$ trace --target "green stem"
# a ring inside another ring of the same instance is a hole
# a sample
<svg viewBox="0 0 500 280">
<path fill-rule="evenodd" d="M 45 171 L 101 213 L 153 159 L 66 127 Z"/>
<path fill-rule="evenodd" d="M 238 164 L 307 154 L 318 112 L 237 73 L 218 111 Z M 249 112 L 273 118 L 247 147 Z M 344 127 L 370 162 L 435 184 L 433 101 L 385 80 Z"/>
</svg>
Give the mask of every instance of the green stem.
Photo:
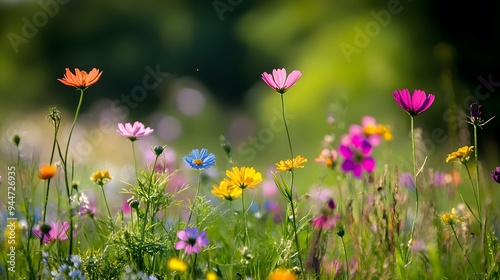
<svg viewBox="0 0 500 280">
<path fill-rule="evenodd" d="M 242 207 L 242 212 L 244 223 L 244 233 L 245 245 L 248 249 L 250 244 L 248 231 L 247 216 L 247 211 L 245 208 L 244 197 L 244 193 L 243 191 L 241 195 Z"/>
<path fill-rule="evenodd" d="M 45 224 L 46 218 L 47 207 L 49 194 L 51 178 L 48 178 L 46 186 L 46 193 L 44 203 L 44 209 L 43 213 L 42 224 Z M 59 124 L 55 122 L 54 137 L 51 153 L 49 164 L 52 165 L 55 152 L 56 145 L 57 141 L 57 136 L 59 128 Z M 41 241 L 42 243 L 42 238 Z"/>
<path fill-rule="evenodd" d="M 198 172 L 198 183 L 196 192 L 193 203 L 188 220 L 187 224 L 189 225 L 190 221 L 192 217 L 193 212 L 195 209 L 196 202 L 199 194 L 199 191 L 201 187 L 201 182 L 202 176 L 201 169 L 199 169 Z"/>
<path fill-rule="evenodd" d="M 415 227 L 417 219 L 418 214 L 419 202 L 417 178 L 417 171 L 416 152 L 415 145 L 414 124 L 414 118 L 415 117 L 411 116 L 411 137 L 412 151 L 413 167 L 413 171 L 415 186 L 415 196 L 416 200 L 415 213 L 410 234 L 410 238 L 408 246 L 409 246 L 408 249 L 406 253 L 405 261 L 408 265 L 410 256 L 411 250 L 412 252 L 411 247 L 413 242 Z"/>
<path fill-rule="evenodd" d="M 71 209 L 71 196 L 67 168 L 67 159 L 69 148 L 70 143 L 72 135 L 79 113 L 83 99 L 84 93 L 84 89 L 80 89 L 80 97 L 75 114 L 75 116 L 71 127 L 66 146 L 64 157 L 62 160 L 63 162 L 64 175 L 69 206 Z M 73 214 L 70 208 L 69 215 L 70 215 L 69 244 L 68 258 L 70 258 L 72 254 L 73 244 Z"/>
<path fill-rule="evenodd" d="M 478 209 L 479 217 L 482 221 L 483 218 L 482 215 L 482 211 L 480 203 L 480 187 L 479 189 L 480 183 L 479 163 L 478 158 L 478 152 L 477 133 L 477 125 L 474 125 L 474 149 L 476 168 L 476 186 L 477 192 L 476 190 L 477 196 L 476 201 Z"/>
<path fill-rule="evenodd" d="M 291 139 L 288 127 L 286 120 L 285 109 L 284 98 L 283 94 L 280 94 L 282 112 L 282 116 L 287 136 L 292 164 L 291 175 L 291 181 L 290 188 L 291 198 L 290 203 L 292 215 L 292 219 L 294 234 L 295 243 L 299 262 L 301 270 L 301 272 L 304 272 L 304 269 L 301 256 L 300 250 L 300 246 L 298 238 L 297 226 L 296 219 L 295 209 L 293 197 L 294 177 L 294 168 L 293 163 L 294 155 L 292 146 Z"/>
<path fill-rule="evenodd" d="M 105 186 L 101 185 L 101 189 L 103 194 L 104 199 L 108 213 L 110 219 L 112 219 L 112 217 L 109 207 L 106 196 L 104 189 L 104 187 Z"/>
<path fill-rule="evenodd" d="M 349 271 L 349 266 L 347 254 L 346 248 L 343 236 L 342 235 L 341 239 L 343 247 L 345 258 L 346 266 L 346 270 L 347 274 L 346 275 L 346 279 L 349 279 L 350 274 Z"/>
<path fill-rule="evenodd" d="M 462 163 L 464 166 L 467 172 L 468 177 L 471 183 L 472 189 L 474 194 L 476 205 L 478 209 L 479 218 L 475 215 L 473 211 L 471 211 L 471 212 L 478 222 L 480 226 L 481 230 L 482 230 L 481 212 L 479 207 L 480 207 L 478 198 L 478 194 L 476 192 L 476 188 L 475 190 L 473 180 L 472 178 L 469 170 L 467 166 L 467 162 L 466 161 L 462 161 Z"/>
<path fill-rule="evenodd" d="M 135 146 L 134 144 L 135 140 L 131 140 L 133 155 L 134 159 L 134 163 L 135 175 L 137 181 L 139 180 L 138 175 L 137 159 L 135 151 Z"/>
<path fill-rule="evenodd" d="M 462 246 L 458 238 L 453 224 L 451 225 L 450 225 L 456 240 L 461 250 L 464 255 L 464 256 L 472 269 L 475 275 L 480 279 L 482 279 L 481 278 L 474 268 L 471 262 L 467 256 L 467 255 Z"/>
</svg>

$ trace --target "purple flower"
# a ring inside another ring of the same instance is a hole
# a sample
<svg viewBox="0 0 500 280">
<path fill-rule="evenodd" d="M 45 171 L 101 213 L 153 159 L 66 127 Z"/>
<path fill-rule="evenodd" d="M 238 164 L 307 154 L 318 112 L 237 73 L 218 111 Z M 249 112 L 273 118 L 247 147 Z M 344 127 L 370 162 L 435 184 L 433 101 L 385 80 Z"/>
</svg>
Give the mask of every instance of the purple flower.
<svg viewBox="0 0 500 280">
<path fill-rule="evenodd" d="M 57 240 L 62 241 L 66 241 L 68 238 L 69 222 L 65 221 L 65 222 L 56 221 L 58 222 L 53 222 L 49 224 L 39 225 L 35 226 L 32 230 L 33 234 L 37 237 L 41 239 L 43 235 L 43 243 L 49 244 Z"/>
<path fill-rule="evenodd" d="M 448 178 L 451 177 L 450 175 L 442 172 L 436 171 L 433 175 L 433 185 L 437 187 L 441 187 L 446 186 L 449 180 Z"/>
<path fill-rule="evenodd" d="M 481 123 L 482 117 L 481 119 L 482 111 L 482 105 L 480 105 L 476 102 L 474 102 L 470 104 L 470 115 L 469 117 L 472 123 L 477 124 Z"/>
<path fill-rule="evenodd" d="M 176 234 L 180 240 L 175 245 L 175 250 L 180 250 L 184 249 L 184 252 L 187 254 L 199 253 L 200 249 L 207 246 L 210 240 L 206 236 L 206 231 L 202 231 L 201 233 L 198 233 L 198 229 L 195 227 L 186 227 L 186 230 L 181 230 Z"/>
<path fill-rule="evenodd" d="M 500 167 L 496 167 L 496 169 L 492 171 L 491 172 L 491 176 L 494 181 L 500 184 Z"/>
<path fill-rule="evenodd" d="M 339 149 L 340 154 L 344 159 L 340 169 L 344 172 L 352 172 L 355 178 L 360 178 L 362 174 L 363 169 L 368 172 L 372 172 L 375 167 L 375 160 L 370 156 L 372 151 L 372 147 L 366 139 L 359 135 L 345 135 L 342 140 Z"/>
<path fill-rule="evenodd" d="M 262 78 L 267 85 L 276 91 L 281 94 L 285 93 L 288 89 L 294 85 L 297 80 L 301 77 L 302 73 L 297 70 L 292 71 L 287 78 L 286 71 L 283 67 L 282 69 L 273 69 L 272 75 L 265 72 L 261 74 Z"/>
<path fill-rule="evenodd" d="M 410 173 L 401 173 L 399 177 L 399 184 L 408 188 L 413 188 L 415 187 L 415 183 L 414 176 Z"/>
<path fill-rule="evenodd" d="M 426 95 L 425 91 L 415 89 L 412 97 L 409 92 L 407 88 L 402 90 L 398 90 L 393 92 L 393 96 L 398 105 L 403 109 L 409 113 L 412 117 L 417 115 L 427 110 L 431 106 L 434 101 L 435 97 L 433 94 Z"/>
<path fill-rule="evenodd" d="M 150 135 L 154 130 L 148 127 L 146 127 L 140 122 L 136 121 L 133 125 L 129 123 L 124 123 L 126 124 L 119 123 L 118 126 L 118 130 L 116 130 L 117 133 L 128 138 L 132 141 L 134 141 L 138 139 L 136 138 L 144 137 Z"/>
</svg>

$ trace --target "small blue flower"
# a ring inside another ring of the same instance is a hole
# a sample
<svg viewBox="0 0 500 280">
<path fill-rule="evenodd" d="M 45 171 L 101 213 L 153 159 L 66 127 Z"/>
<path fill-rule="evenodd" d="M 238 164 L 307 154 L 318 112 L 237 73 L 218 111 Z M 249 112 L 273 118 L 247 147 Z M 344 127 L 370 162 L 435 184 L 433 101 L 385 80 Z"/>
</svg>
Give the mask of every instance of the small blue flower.
<svg viewBox="0 0 500 280">
<path fill-rule="evenodd" d="M 207 149 L 203 148 L 200 152 L 198 149 L 193 149 L 189 156 L 186 156 L 183 158 L 184 162 L 194 169 L 207 169 L 214 165 L 216 161 L 215 160 L 215 155 L 211 153 L 209 155 Z"/>
</svg>

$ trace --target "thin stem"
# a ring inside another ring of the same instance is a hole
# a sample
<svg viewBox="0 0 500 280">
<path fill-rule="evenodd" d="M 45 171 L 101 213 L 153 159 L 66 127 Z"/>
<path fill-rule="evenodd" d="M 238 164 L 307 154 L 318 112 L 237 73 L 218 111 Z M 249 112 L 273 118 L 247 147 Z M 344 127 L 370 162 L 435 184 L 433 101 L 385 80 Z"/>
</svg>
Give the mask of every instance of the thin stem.
<svg viewBox="0 0 500 280">
<path fill-rule="evenodd" d="M 350 275 L 349 270 L 349 266 L 347 254 L 346 248 L 343 236 L 342 235 L 341 239 L 343 247 L 345 258 L 346 266 L 346 270 L 347 274 L 346 275 L 346 279 L 348 279 Z"/>
<path fill-rule="evenodd" d="M 136 179 L 137 181 L 139 180 L 138 175 L 137 159 L 135 151 L 135 146 L 134 144 L 135 140 L 131 140 L 133 154 L 134 160 L 134 166 Z"/>
<path fill-rule="evenodd" d="M 247 212 L 245 208 L 244 196 L 244 192 L 242 192 L 241 196 L 242 208 L 242 212 L 244 223 L 244 227 L 245 233 L 244 231 L 245 239 L 245 246 L 248 248 L 250 244 L 248 231 L 247 216 Z"/>
<path fill-rule="evenodd" d="M 415 117 L 411 116 L 411 137 L 412 151 L 413 167 L 413 171 L 415 186 L 415 198 L 416 200 L 415 213 L 410 234 L 409 247 L 406 253 L 405 261 L 408 265 L 411 251 L 411 247 L 413 242 L 415 227 L 418 214 L 419 202 L 417 178 L 417 171 L 416 152 L 415 145 L 414 124 L 414 118 Z"/>
<path fill-rule="evenodd" d="M 80 89 L 80 97 L 75 114 L 75 115 L 70 131 L 65 151 L 64 158 L 62 159 L 63 163 L 64 175 L 65 181 L 68 200 L 69 206 L 71 208 L 71 196 L 67 168 L 67 159 L 69 148 L 70 143 L 72 135 L 79 113 L 83 99 L 84 93 L 84 89 Z M 73 215 L 71 210 L 69 212 L 70 218 L 69 249 L 68 254 L 68 258 L 70 258 L 72 254 L 73 244 Z"/>
<path fill-rule="evenodd" d="M 51 178 L 48 178 L 47 180 L 46 189 L 46 193 L 44 203 L 44 209 L 43 213 L 42 224 L 45 224 L 46 218 L 47 207 L 49 194 Z M 54 130 L 54 138 L 51 153 L 49 164 L 52 165 L 55 151 L 57 140 L 57 136 L 59 129 L 59 123 L 55 123 Z M 43 239 L 42 237 L 41 241 L 41 243 Z"/>
<path fill-rule="evenodd" d="M 469 170 L 466 162 L 462 162 L 467 172 L 468 177 L 471 183 L 472 189 L 474 194 L 476 205 L 478 209 L 479 218 L 475 215 L 473 211 L 471 211 L 471 212 L 478 222 L 480 226 L 481 230 L 482 230 L 481 212 L 479 207 L 480 207 L 478 198 L 478 194 L 476 193 L 476 189 L 474 188 L 474 184 Z"/>
<path fill-rule="evenodd" d="M 482 279 L 481 278 L 474 268 L 471 262 L 467 256 L 467 255 L 462 246 L 459 239 L 458 238 L 453 224 L 451 225 L 450 225 L 456 240 L 461 250 L 464 255 L 464 256 L 472 269 L 475 275 L 480 279 Z"/>
<path fill-rule="evenodd" d="M 476 186 L 477 192 L 476 190 L 477 196 L 476 201 L 478 209 L 479 217 L 482 221 L 483 218 L 482 215 L 482 211 L 480 203 L 480 187 L 479 189 L 480 183 L 479 163 L 478 156 L 478 152 L 477 133 L 477 125 L 474 125 L 474 149 L 476 168 Z"/>
<path fill-rule="evenodd" d="M 112 219 L 112 218 L 109 207 L 106 196 L 104 189 L 104 187 L 105 186 L 101 185 L 101 189 L 103 194 L 104 199 L 108 213 L 110 219 Z"/>
<path fill-rule="evenodd" d="M 298 238 L 297 226 L 296 219 L 295 209 L 293 197 L 294 177 L 294 168 L 293 163 L 294 155 L 292 146 L 291 139 L 288 127 L 286 120 L 285 109 L 284 98 L 283 94 L 280 94 L 281 103 L 282 111 L 282 116 L 287 136 L 292 164 L 291 175 L 291 181 L 290 188 L 291 198 L 290 203 L 292 215 L 292 219 L 294 234 L 295 243 L 299 262 L 302 273 L 304 270 L 300 251 L 300 246 Z"/>
<path fill-rule="evenodd" d="M 196 192 L 193 203 L 188 220 L 187 224 L 189 225 L 190 221 L 192 217 L 193 211 L 195 208 L 196 202 L 198 197 L 199 191 L 201 187 L 201 180 L 202 176 L 201 169 L 199 169 L 198 172 L 198 183 Z"/>
</svg>

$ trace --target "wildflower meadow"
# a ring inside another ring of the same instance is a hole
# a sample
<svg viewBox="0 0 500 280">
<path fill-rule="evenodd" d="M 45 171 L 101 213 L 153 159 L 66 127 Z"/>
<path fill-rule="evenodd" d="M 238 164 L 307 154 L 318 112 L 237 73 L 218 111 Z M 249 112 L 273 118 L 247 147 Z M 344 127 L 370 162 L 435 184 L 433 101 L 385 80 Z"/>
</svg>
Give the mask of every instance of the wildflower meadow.
<svg viewBox="0 0 500 280">
<path fill-rule="evenodd" d="M 111 124 L 115 134 L 129 148 L 120 150 L 120 158 L 131 167 L 124 176 L 107 169 L 103 155 L 97 162 L 81 164 L 74 156 L 74 133 L 79 124 L 82 106 L 89 95 L 100 91 L 99 80 L 107 75 L 106 69 L 77 70 L 67 69 L 53 80 L 63 90 L 80 97 L 71 112 L 63 112 L 52 106 L 42 116 L 52 129 L 43 134 L 52 144 L 37 146 L 33 154 L 49 155 L 37 158 L 23 148 L 25 135 L 16 132 L 9 136 L 9 166 L 1 174 L 2 200 L 0 204 L 1 225 L 0 279 L 230 279 L 253 280 L 334 279 L 500 279 L 499 210 L 497 204 L 500 167 L 482 160 L 478 143 L 482 128 L 494 118 L 493 112 L 484 111 L 481 104 L 472 101 L 462 121 L 469 136 L 466 146 L 444 145 L 446 157 L 431 160 L 422 145 L 422 130 L 419 117 L 434 109 L 434 102 L 445 97 L 441 94 L 420 89 L 395 89 L 387 94 L 383 105 L 398 108 L 399 114 L 390 117 L 404 120 L 408 125 L 407 138 L 395 138 L 394 128 L 377 121 L 378 115 L 358 115 L 359 122 L 350 124 L 344 130 L 336 126 L 337 121 L 333 115 L 325 123 L 325 136 L 309 147 L 318 157 L 306 159 L 304 150 L 294 145 L 299 134 L 291 132 L 289 112 L 287 96 L 304 94 L 294 86 L 311 76 L 298 70 L 275 69 L 254 78 L 265 85 L 262 95 L 273 95 L 279 112 L 277 121 L 284 129 L 275 135 L 284 148 L 280 152 L 268 151 L 275 160 L 267 163 L 268 169 L 247 164 L 241 165 L 233 143 L 221 132 L 218 150 L 206 148 L 206 136 L 192 132 L 198 144 L 183 154 L 168 143 L 157 143 L 147 148 L 144 156 L 141 142 L 161 131 L 140 118 Z M 390 143 L 400 142 L 411 161 L 409 165 L 388 164 L 378 150 L 392 157 Z M 308 177 L 312 165 L 320 166 L 322 172 Z M 436 161 L 444 164 L 446 169 L 435 169 Z M 120 186 L 118 191 L 109 191 L 109 184 Z M 301 178 L 318 178 L 306 183 Z"/>
</svg>

